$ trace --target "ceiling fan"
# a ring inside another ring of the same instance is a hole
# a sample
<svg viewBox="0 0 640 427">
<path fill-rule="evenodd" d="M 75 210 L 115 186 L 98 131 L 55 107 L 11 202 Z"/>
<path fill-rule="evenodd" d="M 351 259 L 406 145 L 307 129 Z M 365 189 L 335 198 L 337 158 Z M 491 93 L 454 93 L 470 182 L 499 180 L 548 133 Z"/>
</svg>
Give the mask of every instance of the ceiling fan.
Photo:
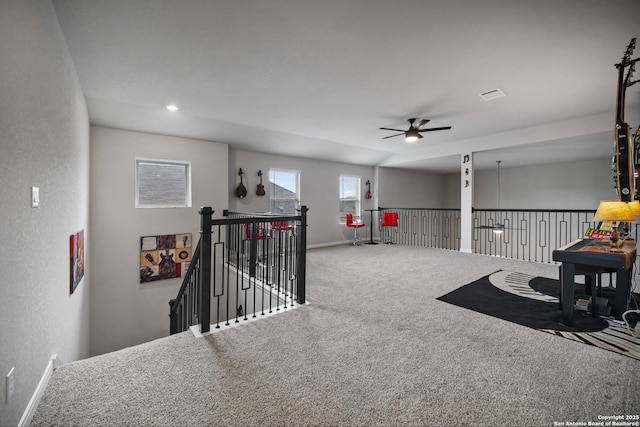
<svg viewBox="0 0 640 427">
<path fill-rule="evenodd" d="M 451 129 L 451 126 L 444 127 L 430 128 L 422 129 L 422 125 L 423 126 L 431 120 L 427 119 L 423 119 L 414 127 L 415 118 L 411 118 L 407 120 L 410 124 L 409 130 L 405 130 L 389 128 L 381 127 L 380 130 L 387 130 L 396 131 L 401 133 L 381 138 L 384 139 L 391 138 L 396 136 L 405 135 L 405 141 L 411 143 L 412 143 L 423 137 L 420 133 L 425 132 L 445 130 Z"/>
</svg>

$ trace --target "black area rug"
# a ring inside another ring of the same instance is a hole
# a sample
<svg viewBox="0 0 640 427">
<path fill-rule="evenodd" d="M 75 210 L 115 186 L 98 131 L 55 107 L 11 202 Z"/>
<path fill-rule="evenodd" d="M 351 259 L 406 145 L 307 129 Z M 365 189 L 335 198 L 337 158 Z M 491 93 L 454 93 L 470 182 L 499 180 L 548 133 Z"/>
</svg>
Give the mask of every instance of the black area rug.
<svg viewBox="0 0 640 427">
<path fill-rule="evenodd" d="M 568 326 L 562 323 L 562 315 L 557 298 L 559 297 L 559 281 L 551 279 L 531 276 L 511 272 L 498 271 L 459 288 L 438 298 L 441 301 L 525 326 L 616 352 L 640 360 L 640 338 L 632 336 L 624 324 L 620 325 L 609 318 L 593 317 L 590 313 L 574 310 L 572 326 Z M 588 299 L 584 285 L 576 284 L 575 297 Z M 602 289 L 602 297 L 613 300 L 615 289 Z"/>
</svg>

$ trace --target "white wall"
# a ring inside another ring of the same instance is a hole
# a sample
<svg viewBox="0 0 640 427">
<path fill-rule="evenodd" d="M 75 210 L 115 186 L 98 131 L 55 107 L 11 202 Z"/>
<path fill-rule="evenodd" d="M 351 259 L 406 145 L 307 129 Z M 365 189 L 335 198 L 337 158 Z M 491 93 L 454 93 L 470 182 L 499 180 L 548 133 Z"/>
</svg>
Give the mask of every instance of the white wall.
<svg viewBox="0 0 640 427">
<path fill-rule="evenodd" d="M 443 197 L 444 201 L 442 207 L 450 209 L 460 208 L 461 202 L 461 176 L 459 172 L 456 173 L 444 175 L 444 186 L 443 184 L 444 192 Z M 474 172 L 474 184 L 476 178 Z"/>
<path fill-rule="evenodd" d="M 227 208 L 228 145 L 206 141 L 163 136 L 98 127 L 91 127 L 91 249 L 94 262 L 91 271 L 92 290 L 91 299 L 91 354 L 96 355 L 169 335 L 169 300 L 175 298 L 182 282 L 179 278 L 140 284 L 139 278 L 140 240 L 141 236 L 192 232 L 194 243 L 199 240 L 200 218 L 198 211 L 201 206 L 213 206 L 216 210 L 214 217 L 221 217 L 222 210 Z M 135 209 L 135 161 L 136 157 L 190 161 L 192 177 L 192 207 L 168 209 Z"/>
<path fill-rule="evenodd" d="M 616 198 L 610 158 L 570 163 L 558 163 L 512 168 L 502 165 L 500 169 L 500 207 L 508 209 L 596 209 L 600 200 Z M 497 168 L 493 170 L 483 170 L 474 172 L 474 207 L 481 209 L 495 209 L 497 205 Z M 446 179 L 459 185 L 459 174 L 447 175 Z M 447 203 L 453 206 L 454 200 L 448 200 Z M 459 193 L 457 207 L 459 207 Z"/>
<path fill-rule="evenodd" d="M 88 231 L 89 151 L 89 126 L 86 108 L 74 68 L 53 8 L 49 1 L 16 0 L 0 2 L 0 180 L 0 217 L 3 223 L 0 232 L 0 368 L 0 425 L 17 425 L 44 374 L 50 357 L 55 354 L 65 363 L 86 357 L 89 353 L 89 298 L 90 282 L 87 272 L 74 293 L 70 295 L 70 271 L 69 249 L 70 235 L 81 229 L 85 230 L 85 244 L 93 238 Z M 10 403 L 5 403 L 5 377 L 13 366 L 15 377 L 15 391 Z M 40 208 L 30 208 L 30 186 L 40 187 Z M 88 267 L 90 256 L 88 251 L 84 256 Z"/>
<path fill-rule="evenodd" d="M 362 209 L 376 209 L 374 199 L 364 199 L 367 179 L 373 182 L 374 168 L 333 162 L 244 151 L 231 149 L 229 153 L 229 184 L 227 188 L 229 195 L 229 209 L 233 211 L 250 212 L 269 212 L 269 168 L 296 170 L 301 172 L 300 184 L 301 204 L 309 207 L 307 245 L 313 246 L 345 242 L 351 239 L 354 231 L 339 223 L 339 178 L 341 174 L 361 176 Z M 243 182 L 248 191 L 247 197 L 239 200 L 235 195 L 235 188 L 240 182 L 238 175 L 238 168 L 243 168 L 244 175 Z M 257 174 L 260 169 L 264 173 L 263 182 L 267 195 L 260 197 L 256 195 L 256 187 L 259 182 Z M 362 218 L 368 225 L 359 230 L 359 237 L 363 239 L 369 235 L 369 213 L 363 211 Z"/>
<path fill-rule="evenodd" d="M 415 170 L 401 169 L 385 167 L 380 167 L 378 181 L 378 205 L 384 207 L 409 208 L 439 208 L 444 206 L 445 180 L 444 175 Z"/>
</svg>

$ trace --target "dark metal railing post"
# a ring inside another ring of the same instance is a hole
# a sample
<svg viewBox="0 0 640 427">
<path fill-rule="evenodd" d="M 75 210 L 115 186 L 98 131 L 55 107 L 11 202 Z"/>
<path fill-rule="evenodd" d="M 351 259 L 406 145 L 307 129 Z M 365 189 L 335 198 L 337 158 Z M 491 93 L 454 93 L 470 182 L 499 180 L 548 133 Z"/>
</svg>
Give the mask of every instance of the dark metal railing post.
<svg viewBox="0 0 640 427">
<path fill-rule="evenodd" d="M 178 329 L 180 329 L 179 320 L 180 320 L 176 312 L 171 309 L 175 303 L 177 299 L 173 299 L 169 301 L 170 309 L 170 315 L 169 313 L 170 321 L 170 335 L 177 334 L 175 333 L 182 332 Z"/>
<path fill-rule="evenodd" d="M 200 281 L 200 311 L 199 316 L 201 333 L 209 332 L 210 328 L 211 304 L 211 273 L 212 269 L 211 262 L 212 240 L 212 219 L 213 211 L 211 207 L 202 207 L 199 212 L 201 215 L 201 273 L 199 277 Z"/>
<path fill-rule="evenodd" d="M 297 287 L 296 291 L 297 301 L 300 304 L 304 304 L 306 300 L 306 253 L 307 239 L 306 235 L 307 229 L 307 214 L 308 210 L 307 206 L 303 205 L 300 210 L 300 230 L 298 234 L 297 251 L 297 262 L 296 277 Z"/>
<path fill-rule="evenodd" d="M 250 242 L 249 267 L 249 277 L 254 278 L 256 277 L 257 251 L 258 233 L 258 227 L 256 223 L 252 222 L 250 226 L 251 233 Z"/>
</svg>

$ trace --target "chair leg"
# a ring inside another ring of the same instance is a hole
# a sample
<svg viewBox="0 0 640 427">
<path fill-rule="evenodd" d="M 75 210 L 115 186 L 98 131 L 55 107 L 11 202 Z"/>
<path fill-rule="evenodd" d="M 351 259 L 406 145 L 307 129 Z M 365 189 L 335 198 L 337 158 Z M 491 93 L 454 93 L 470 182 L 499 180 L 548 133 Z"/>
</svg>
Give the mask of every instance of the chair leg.
<svg viewBox="0 0 640 427">
<path fill-rule="evenodd" d="M 389 245 L 394 244 L 392 241 L 391 233 L 392 233 L 391 227 L 387 227 L 387 241 L 385 243 Z"/>
<path fill-rule="evenodd" d="M 354 227 L 354 236 L 353 245 L 359 245 L 359 244 L 357 240 L 357 233 L 358 227 Z"/>
</svg>

